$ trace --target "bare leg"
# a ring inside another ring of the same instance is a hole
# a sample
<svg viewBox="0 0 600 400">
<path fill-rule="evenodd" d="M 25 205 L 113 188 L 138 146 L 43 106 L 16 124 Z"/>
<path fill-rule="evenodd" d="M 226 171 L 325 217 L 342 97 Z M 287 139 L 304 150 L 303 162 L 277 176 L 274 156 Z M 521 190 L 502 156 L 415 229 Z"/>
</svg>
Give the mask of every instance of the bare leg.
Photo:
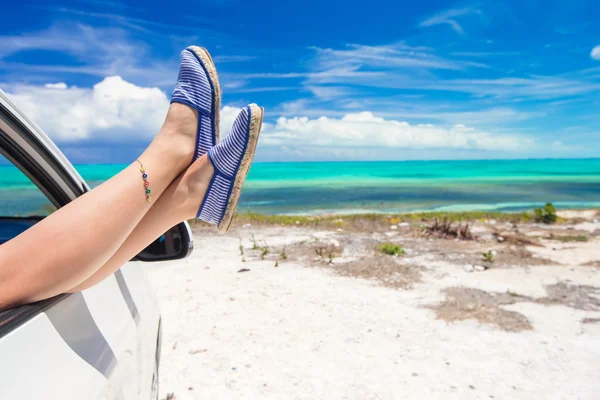
<svg viewBox="0 0 600 400">
<path fill-rule="evenodd" d="M 98 283 L 108 277 L 162 234 L 170 228 L 180 222 L 194 217 L 204 196 L 214 172 L 213 166 L 205 155 L 188 168 L 184 174 L 171 184 L 163 194 L 158 202 L 149 211 L 113 256 L 96 272 L 92 276 L 68 291 L 72 293 L 86 289 Z"/>
<path fill-rule="evenodd" d="M 91 276 L 116 252 L 151 207 L 146 200 L 138 164 L 134 162 L 114 177 L 54 213 L 20 235 L 0 247 L 0 310 L 5 308 L 54 296 L 72 288 Z M 197 113 L 189 107 L 179 104 L 172 104 L 163 126 L 151 144 L 139 158 L 146 168 L 153 199 L 156 201 L 173 180 L 191 163 L 195 141 Z"/>
</svg>

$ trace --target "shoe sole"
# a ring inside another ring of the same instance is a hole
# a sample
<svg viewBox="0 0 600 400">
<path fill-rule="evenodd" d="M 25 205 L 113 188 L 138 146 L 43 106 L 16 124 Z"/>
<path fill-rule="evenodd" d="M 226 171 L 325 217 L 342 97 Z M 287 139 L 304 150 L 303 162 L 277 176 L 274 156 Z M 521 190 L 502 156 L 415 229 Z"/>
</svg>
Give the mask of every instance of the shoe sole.
<svg viewBox="0 0 600 400">
<path fill-rule="evenodd" d="M 204 48 L 197 46 L 189 46 L 188 48 L 200 59 L 209 76 L 214 92 L 213 96 L 214 98 L 212 103 L 213 107 L 214 122 L 215 128 L 215 144 L 220 141 L 220 119 L 221 97 L 221 93 L 218 76 L 215 65 L 208 51 Z"/>
<path fill-rule="evenodd" d="M 230 195 L 224 215 L 217 227 L 220 234 L 224 234 L 229 228 L 234 217 L 242 187 L 248 173 L 254 157 L 264 115 L 264 109 L 254 104 L 250 104 L 250 129 L 248 143 L 243 157 L 234 180 L 234 185 Z"/>
</svg>

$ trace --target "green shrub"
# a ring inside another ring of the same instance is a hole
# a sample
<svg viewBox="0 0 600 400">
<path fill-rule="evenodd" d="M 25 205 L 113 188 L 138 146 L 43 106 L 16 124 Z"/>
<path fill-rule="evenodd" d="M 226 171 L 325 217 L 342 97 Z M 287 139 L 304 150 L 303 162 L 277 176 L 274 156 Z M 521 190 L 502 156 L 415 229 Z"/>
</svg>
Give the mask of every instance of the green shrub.
<svg viewBox="0 0 600 400">
<path fill-rule="evenodd" d="M 550 203 L 547 203 L 544 207 L 540 208 L 534 210 L 535 216 L 535 221 L 540 222 L 546 224 L 551 224 L 555 223 L 557 219 L 556 210 L 554 206 Z"/>
<path fill-rule="evenodd" d="M 380 246 L 380 250 L 385 254 L 394 256 L 395 255 L 401 255 L 405 254 L 405 252 L 403 248 L 399 245 L 394 244 L 390 243 L 386 243 Z"/>
</svg>

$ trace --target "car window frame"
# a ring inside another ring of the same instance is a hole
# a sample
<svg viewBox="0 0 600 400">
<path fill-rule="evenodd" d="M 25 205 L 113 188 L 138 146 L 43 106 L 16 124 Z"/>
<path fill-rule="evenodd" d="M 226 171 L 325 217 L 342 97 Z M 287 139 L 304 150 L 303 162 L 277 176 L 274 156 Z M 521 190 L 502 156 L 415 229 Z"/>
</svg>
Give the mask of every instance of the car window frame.
<svg viewBox="0 0 600 400">
<path fill-rule="evenodd" d="M 58 209 L 88 191 L 89 187 L 62 153 L 42 131 L 33 122 L 26 118 L 6 96 L 0 89 L 0 151 L 5 157 L 25 174 L 48 198 Z"/>
</svg>

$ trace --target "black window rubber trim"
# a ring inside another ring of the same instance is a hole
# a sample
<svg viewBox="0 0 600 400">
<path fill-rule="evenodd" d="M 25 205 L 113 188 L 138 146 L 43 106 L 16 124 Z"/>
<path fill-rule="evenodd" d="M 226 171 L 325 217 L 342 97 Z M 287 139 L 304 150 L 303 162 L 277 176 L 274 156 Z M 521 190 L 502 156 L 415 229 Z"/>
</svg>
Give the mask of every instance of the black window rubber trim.
<svg viewBox="0 0 600 400">
<path fill-rule="evenodd" d="M 0 312 L 0 339 L 20 326 L 25 324 L 39 314 L 45 311 L 51 307 L 57 304 L 72 294 L 62 294 L 57 296 L 37 302 Z"/>
<path fill-rule="evenodd" d="M 53 178 L 37 163 L 27 154 L 0 128 L 0 152 L 30 178 L 58 209 L 73 200 L 55 183 Z M 20 133 L 20 137 L 28 143 L 34 150 L 39 155 L 50 164 L 53 169 L 77 196 L 84 194 L 87 190 L 78 182 L 74 182 L 71 175 L 60 163 L 55 161 L 55 156 L 49 152 L 45 144 L 41 142 L 31 134 L 29 134 L 29 130 L 0 104 L 0 118 L 17 132 Z"/>
</svg>

